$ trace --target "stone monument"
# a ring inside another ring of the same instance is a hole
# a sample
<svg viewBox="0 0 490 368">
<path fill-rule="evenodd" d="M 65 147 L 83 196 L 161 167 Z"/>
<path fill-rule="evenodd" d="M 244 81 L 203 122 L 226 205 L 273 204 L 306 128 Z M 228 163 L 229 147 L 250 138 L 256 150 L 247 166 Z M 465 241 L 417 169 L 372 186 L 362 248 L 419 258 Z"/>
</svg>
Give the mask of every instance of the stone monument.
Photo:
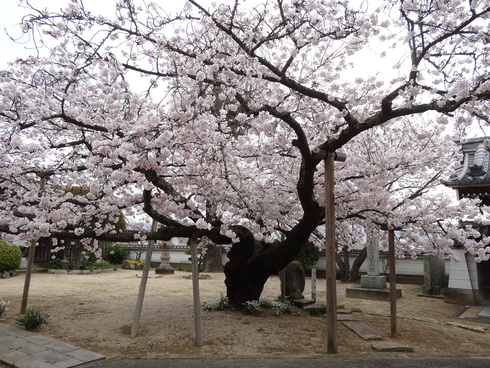
<svg viewBox="0 0 490 368">
<path fill-rule="evenodd" d="M 367 247 L 367 252 L 368 270 L 367 275 L 361 275 L 361 287 L 365 288 L 374 289 L 386 289 L 386 276 L 380 275 L 379 270 L 379 254 L 380 242 L 379 238 L 373 238 L 370 242 Z"/>
<path fill-rule="evenodd" d="M 304 268 L 301 262 L 297 261 L 292 261 L 286 266 L 284 276 L 284 281 L 281 277 L 281 284 L 283 281 L 285 285 L 281 285 L 281 289 L 285 289 L 285 297 L 293 299 L 300 299 L 304 298 L 303 294 L 305 286 L 305 273 Z"/>
<path fill-rule="evenodd" d="M 383 275 L 380 275 L 379 268 L 379 256 L 380 242 L 379 238 L 373 238 L 369 243 L 367 247 L 367 259 L 368 263 L 367 268 L 368 270 L 367 275 L 361 275 L 361 283 L 360 287 L 351 287 L 346 289 L 346 296 L 348 297 L 378 300 L 390 300 L 390 290 L 386 287 L 387 277 Z M 401 289 L 395 289 L 395 297 L 397 298 L 401 297 Z"/>
<path fill-rule="evenodd" d="M 303 294 L 305 289 L 305 272 L 303 264 L 299 261 L 292 261 L 280 272 L 281 288 L 281 295 L 284 299 L 288 299 L 297 307 L 302 308 L 305 306 L 310 305 L 315 303 L 316 295 L 315 293 L 315 299 L 305 299 Z"/>
</svg>

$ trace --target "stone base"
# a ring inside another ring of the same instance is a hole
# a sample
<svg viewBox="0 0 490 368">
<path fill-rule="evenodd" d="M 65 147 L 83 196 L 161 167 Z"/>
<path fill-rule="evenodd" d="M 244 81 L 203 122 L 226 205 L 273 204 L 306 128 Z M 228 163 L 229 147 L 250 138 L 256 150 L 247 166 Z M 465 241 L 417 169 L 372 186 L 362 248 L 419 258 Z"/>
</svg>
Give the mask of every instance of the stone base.
<svg viewBox="0 0 490 368">
<path fill-rule="evenodd" d="M 369 326 L 363 323 L 355 321 L 347 321 L 343 324 L 357 334 L 360 337 L 365 340 L 382 340 L 382 337 L 379 332 L 375 330 Z"/>
<path fill-rule="evenodd" d="M 158 274 L 174 274 L 175 271 L 174 270 L 172 267 L 159 267 L 155 269 L 155 273 Z"/>
<path fill-rule="evenodd" d="M 476 301 L 472 290 L 468 289 L 463 289 L 450 288 L 443 290 L 444 303 L 449 303 L 461 305 L 476 305 Z"/>
<path fill-rule="evenodd" d="M 299 308 L 303 308 L 306 306 L 314 304 L 316 301 L 312 299 L 306 299 L 302 298 L 304 299 L 295 299 L 293 302 L 294 305 Z"/>
<path fill-rule="evenodd" d="M 363 275 L 361 277 L 361 286 L 362 288 L 375 289 L 385 289 L 387 280 L 386 276 L 382 275 L 375 276 Z"/>
<path fill-rule="evenodd" d="M 478 318 L 481 318 L 490 321 L 490 306 L 486 306 L 478 315 Z"/>
<path fill-rule="evenodd" d="M 308 312 L 313 316 L 317 316 L 326 315 L 326 306 L 322 304 L 316 304 L 316 303 L 304 307 L 303 309 L 307 312 Z"/>
<path fill-rule="evenodd" d="M 381 352 L 413 352 L 414 350 L 413 348 L 396 342 L 378 341 L 374 341 L 371 346 L 375 350 Z"/>
<path fill-rule="evenodd" d="M 357 298 L 375 300 L 381 300 L 390 301 L 390 293 L 389 289 L 371 289 L 360 287 L 355 287 L 351 288 L 346 288 L 346 297 Z M 401 289 L 396 289 L 396 299 L 402 296 Z"/>
<path fill-rule="evenodd" d="M 421 288 L 421 290 L 422 294 L 427 295 L 432 295 L 436 296 L 441 295 L 442 297 L 441 291 L 441 287 L 439 286 L 435 286 L 435 285 L 430 288 L 427 288 L 424 284 Z"/>
</svg>

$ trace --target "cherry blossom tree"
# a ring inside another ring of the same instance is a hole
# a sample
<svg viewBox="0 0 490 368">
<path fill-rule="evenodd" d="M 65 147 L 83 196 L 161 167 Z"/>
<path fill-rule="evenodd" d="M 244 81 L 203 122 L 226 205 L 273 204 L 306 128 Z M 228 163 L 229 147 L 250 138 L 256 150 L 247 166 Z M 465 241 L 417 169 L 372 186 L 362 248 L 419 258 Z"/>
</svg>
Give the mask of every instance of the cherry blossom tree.
<svg viewBox="0 0 490 368">
<path fill-rule="evenodd" d="M 0 231 L 30 240 L 42 237 L 94 239 L 116 241 L 140 239 L 167 240 L 174 236 L 208 239 L 217 244 L 233 243 L 225 270 L 228 297 L 236 305 L 258 298 L 268 277 L 286 266 L 324 219 L 323 166 L 317 150 L 347 152 L 348 160 L 338 166 L 336 196 L 339 246 L 354 247 L 383 228 L 400 230 L 399 253 L 419 251 L 420 244 L 439 253 L 450 250 L 437 245 L 461 243 L 480 260 L 488 259 L 490 251 L 485 241 L 471 241 L 474 231 L 459 228 L 454 220 L 466 216 L 484 222 L 486 208 L 477 209 L 470 200 L 453 203 L 436 189 L 440 179 L 450 174 L 459 151 L 453 140 L 472 123 L 488 124 L 490 86 L 488 64 L 490 6 L 484 1 L 364 1 L 361 6 L 342 1 L 266 1 L 253 7 L 236 1 L 228 5 L 209 5 L 190 0 L 182 11 L 171 15 L 156 4 L 127 0 L 117 1 L 114 16 L 99 15 L 76 0 L 58 12 L 31 8 L 21 27 L 40 52 L 37 56 L 13 62 L 0 76 L 1 192 Z M 122 209 L 129 214 L 145 213 L 161 224 L 156 232 L 117 233 L 112 226 Z M 86 194 L 74 196 L 62 188 L 86 187 Z M 255 238 L 269 244 L 256 253 Z M 101 222 L 90 224 L 95 215 Z"/>
</svg>

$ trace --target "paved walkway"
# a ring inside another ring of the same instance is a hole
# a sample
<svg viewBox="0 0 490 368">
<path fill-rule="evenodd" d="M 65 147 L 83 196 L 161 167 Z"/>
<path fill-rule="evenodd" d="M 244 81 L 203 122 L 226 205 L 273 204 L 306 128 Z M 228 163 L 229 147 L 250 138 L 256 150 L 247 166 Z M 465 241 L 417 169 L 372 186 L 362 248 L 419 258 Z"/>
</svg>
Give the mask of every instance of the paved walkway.
<svg viewBox="0 0 490 368">
<path fill-rule="evenodd" d="M 66 368 L 78 366 L 83 364 L 105 359 L 104 356 L 87 350 L 37 334 L 12 326 L 0 323 L 0 361 L 14 367 L 25 368 Z"/>
<path fill-rule="evenodd" d="M 342 354 L 315 356 L 297 356 L 221 357 L 165 358 L 143 358 L 139 359 L 131 358 L 114 358 L 84 365 L 85 368 L 207 368 L 299 368 L 394 368 L 486 368 L 490 367 L 490 356 L 432 354 L 416 355 L 403 353 L 393 354 L 377 354 Z"/>
</svg>

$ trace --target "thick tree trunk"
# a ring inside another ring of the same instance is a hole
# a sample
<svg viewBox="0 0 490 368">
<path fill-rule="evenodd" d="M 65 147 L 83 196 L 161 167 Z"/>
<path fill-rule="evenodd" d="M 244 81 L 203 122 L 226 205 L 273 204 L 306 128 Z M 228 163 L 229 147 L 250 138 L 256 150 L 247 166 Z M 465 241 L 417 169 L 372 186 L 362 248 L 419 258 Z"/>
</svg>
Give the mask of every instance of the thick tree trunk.
<svg viewBox="0 0 490 368">
<path fill-rule="evenodd" d="M 337 253 L 336 258 L 336 263 L 340 273 L 342 282 L 347 282 L 349 279 L 350 268 L 349 259 L 349 255 L 348 248 L 344 245 L 342 252 L 342 258 L 341 255 Z"/>
<path fill-rule="evenodd" d="M 230 302 L 234 307 L 239 308 L 247 301 L 258 300 L 262 292 L 267 279 L 272 275 L 277 273 L 292 261 L 293 261 L 313 229 L 307 228 L 303 232 L 294 234 L 288 239 L 276 245 L 264 248 L 259 254 L 255 254 L 255 240 L 252 234 L 246 229 L 242 227 L 235 227 L 234 230 L 238 235 L 240 242 L 234 244 L 228 253 L 229 262 L 224 266 L 225 280 L 227 291 L 227 296 Z"/>
<path fill-rule="evenodd" d="M 347 279 L 346 275 L 348 275 L 348 271 L 346 268 L 345 262 L 344 261 L 342 257 L 337 253 L 336 258 L 336 263 L 340 273 L 341 277 L 341 281 L 345 282 Z"/>
<path fill-rule="evenodd" d="M 359 278 L 359 270 L 367 256 L 367 247 L 366 247 L 364 248 L 363 248 L 358 256 L 353 263 L 352 267 L 349 274 L 349 281 L 352 282 L 356 282 Z"/>
<path fill-rule="evenodd" d="M 203 272 L 211 273 L 216 272 L 223 272 L 223 264 L 221 250 L 222 252 L 222 247 L 218 245 L 208 248 L 203 258 L 203 262 L 204 264 L 203 268 Z"/>
</svg>

